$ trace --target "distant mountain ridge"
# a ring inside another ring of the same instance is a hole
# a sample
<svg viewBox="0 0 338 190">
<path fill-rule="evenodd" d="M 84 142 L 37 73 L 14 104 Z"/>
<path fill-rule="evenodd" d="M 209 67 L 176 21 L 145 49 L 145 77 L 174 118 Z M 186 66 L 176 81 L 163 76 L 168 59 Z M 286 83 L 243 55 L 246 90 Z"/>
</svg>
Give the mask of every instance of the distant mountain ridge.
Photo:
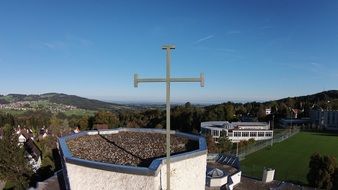
<svg viewBox="0 0 338 190">
<path fill-rule="evenodd" d="M 46 93 L 44 94 L 37 95 L 33 94 L 29 95 L 21 94 L 16 94 L 0 95 L 0 104 L 6 104 L 21 101 L 33 101 L 46 100 L 52 103 L 53 103 L 76 106 L 78 108 L 92 110 L 99 110 L 101 109 L 115 111 L 125 109 L 133 109 L 129 106 L 127 106 L 120 104 L 118 104 L 91 99 L 81 97 L 74 95 L 69 95 L 61 93 Z"/>
<path fill-rule="evenodd" d="M 338 99 L 338 90 L 327 90 L 329 91 L 324 91 L 317 93 L 309 95 L 300 96 L 284 98 L 283 99 L 275 100 L 277 102 L 284 102 L 288 100 L 290 98 L 296 100 L 294 101 L 309 102 L 314 102 L 312 103 L 318 102 L 333 101 L 337 101 Z M 273 101 L 269 101 L 265 103 L 272 102 Z"/>
<path fill-rule="evenodd" d="M 0 104 L 6 104 L 21 101 L 33 101 L 46 100 L 50 102 L 59 104 L 76 106 L 77 108 L 91 110 L 107 110 L 111 111 L 126 110 L 145 108 L 148 106 L 144 105 L 140 106 L 141 105 L 125 104 L 120 104 L 108 102 L 92 99 L 85 98 L 74 95 L 69 95 L 61 93 L 46 93 L 38 95 L 34 94 L 29 95 L 21 94 L 16 94 L 0 95 Z M 301 102 L 316 103 L 320 102 L 324 103 L 329 101 L 338 105 L 338 90 L 328 90 L 330 91 L 325 91 L 309 95 L 283 98 L 282 99 L 263 102 L 263 104 L 269 104 L 272 102 L 285 102 L 291 99 L 297 102 Z M 154 105 L 149 107 L 154 108 Z M 213 105 L 218 105 L 217 103 Z"/>
</svg>

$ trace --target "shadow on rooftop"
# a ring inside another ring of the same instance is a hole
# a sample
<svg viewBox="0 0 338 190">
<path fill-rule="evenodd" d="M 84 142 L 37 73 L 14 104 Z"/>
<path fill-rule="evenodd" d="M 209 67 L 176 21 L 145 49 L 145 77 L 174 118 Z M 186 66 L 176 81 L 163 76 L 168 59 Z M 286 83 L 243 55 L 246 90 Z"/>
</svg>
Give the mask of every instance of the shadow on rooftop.
<svg viewBox="0 0 338 190">
<path fill-rule="evenodd" d="M 108 139 L 103 135 L 101 134 L 97 134 L 107 142 L 114 145 L 115 146 L 121 150 L 134 157 L 142 161 L 136 166 L 143 167 L 147 167 L 151 164 L 153 160 L 158 158 L 162 158 L 166 156 L 165 154 L 160 156 L 147 158 L 145 159 L 129 151 L 115 143 L 115 142 Z M 185 146 L 186 150 L 182 151 L 178 151 L 174 153 L 172 152 L 171 151 L 171 156 L 187 152 L 198 149 L 199 143 L 199 142 L 191 140 L 190 139 L 186 145 L 185 143 Z"/>
<path fill-rule="evenodd" d="M 147 167 L 148 167 L 154 159 L 159 158 L 160 157 L 150 158 L 144 159 L 139 156 L 134 154 L 131 152 L 120 146 L 114 142 L 108 139 L 104 136 L 100 134 L 98 135 L 105 140 L 107 142 L 114 145 L 115 146 L 121 150 L 134 157 L 142 161 L 136 166 Z"/>
</svg>

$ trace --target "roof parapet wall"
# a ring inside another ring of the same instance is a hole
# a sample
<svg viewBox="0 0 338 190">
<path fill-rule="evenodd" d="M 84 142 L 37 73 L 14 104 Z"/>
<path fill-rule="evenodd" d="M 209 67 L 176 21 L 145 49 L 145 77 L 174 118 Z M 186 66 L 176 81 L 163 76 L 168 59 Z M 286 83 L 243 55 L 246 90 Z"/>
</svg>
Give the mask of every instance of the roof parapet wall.
<svg viewBox="0 0 338 190">
<path fill-rule="evenodd" d="M 134 128 L 118 128 L 114 129 L 110 129 L 97 131 L 85 131 L 67 136 L 59 138 L 58 141 L 60 152 L 65 162 L 92 168 L 123 173 L 140 175 L 155 176 L 159 173 L 162 164 L 166 164 L 166 159 L 165 157 L 154 159 L 148 167 L 144 167 L 130 166 L 115 164 L 94 161 L 82 159 L 73 156 L 68 147 L 67 141 L 72 139 L 87 135 L 96 135 L 100 134 L 103 135 L 116 134 L 120 132 L 132 132 L 155 133 L 166 134 L 166 131 L 162 129 L 156 129 Z M 199 148 L 195 150 L 182 153 L 171 156 L 171 162 L 175 162 L 199 156 L 207 153 L 207 147 L 205 137 L 175 131 L 171 131 L 171 134 L 197 141 L 199 142 Z"/>
</svg>

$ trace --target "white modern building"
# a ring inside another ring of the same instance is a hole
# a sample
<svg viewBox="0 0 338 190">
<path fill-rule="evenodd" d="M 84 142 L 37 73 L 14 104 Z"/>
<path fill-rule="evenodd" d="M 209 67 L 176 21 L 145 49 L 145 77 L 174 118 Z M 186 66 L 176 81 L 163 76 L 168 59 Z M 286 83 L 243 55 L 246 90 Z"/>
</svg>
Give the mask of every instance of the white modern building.
<svg viewBox="0 0 338 190">
<path fill-rule="evenodd" d="M 233 142 L 237 142 L 245 140 L 253 139 L 257 141 L 260 140 L 268 140 L 273 138 L 273 130 L 270 130 L 270 125 L 269 123 L 261 122 L 231 122 L 231 123 L 227 121 L 209 121 L 205 122 L 201 122 L 201 134 L 207 135 L 208 134 L 212 136 L 215 141 L 222 136 L 226 136 Z"/>
<path fill-rule="evenodd" d="M 317 110 L 311 110 L 310 113 L 310 119 L 313 125 L 317 126 L 324 129 L 331 130 L 338 130 L 338 110 L 327 110 L 319 109 Z"/>
</svg>

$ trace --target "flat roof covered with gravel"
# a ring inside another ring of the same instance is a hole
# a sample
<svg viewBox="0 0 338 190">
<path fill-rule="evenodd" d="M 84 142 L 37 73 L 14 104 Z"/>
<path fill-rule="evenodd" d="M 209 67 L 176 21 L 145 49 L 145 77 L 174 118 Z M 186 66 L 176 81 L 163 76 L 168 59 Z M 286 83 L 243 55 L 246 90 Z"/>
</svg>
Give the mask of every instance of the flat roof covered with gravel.
<svg viewBox="0 0 338 190">
<path fill-rule="evenodd" d="M 105 135 L 101 134 L 93 135 L 87 135 L 81 136 L 71 139 L 66 142 L 72 155 L 82 159 L 107 163 L 132 166 L 148 167 L 154 159 L 164 157 L 166 156 L 166 135 L 162 133 L 134 132 L 128 131 L 121 131 L 117 133 Z M 199 149 L 199 142 L 188 138 L 171 134 L 171 155 L 178 154 Z"/>
</svg>

